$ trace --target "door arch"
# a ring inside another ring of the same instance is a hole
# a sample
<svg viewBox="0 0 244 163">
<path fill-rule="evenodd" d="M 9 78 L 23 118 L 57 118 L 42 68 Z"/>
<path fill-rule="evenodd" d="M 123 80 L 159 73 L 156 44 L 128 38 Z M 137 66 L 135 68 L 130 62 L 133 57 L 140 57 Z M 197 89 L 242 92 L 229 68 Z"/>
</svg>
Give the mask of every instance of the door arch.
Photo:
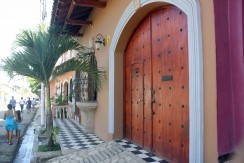
<svg viewBox="0 0 244 163">
<path fill-rule="evenodd" d="M 114 125 L 116 125 L 116 130 L 121 129 L 122 131 L 122 127 L 119 122 L 122 124 L 121 111 L 123 107 L 123 100 L 122 91 L 115 85 L 123 83 L 121 77 L 124 72 L 120 70 L 123 68 L 123 57 L 122 57 L 125 47 L 122 46 L 129 37 L 128 32 L 130 32 L 134 29 L 130 27 L 137 22 L 132 21 L 134 16 L 140 17 L 139 13 L 145 8 L 147 8 L 146 12 L 148 12 L 147 6 L 151 5 L 156 6 L 160 6 L 165 5 L 165 3 L 171 4 L 181 9 L 187 16 L 187 26 L 189 33 L 188 32 L 189 68 L 189 107 L 190 121 L 189 132 L 190 136 L 189 141 L 189 162 L 196 162 L 203 163 L 203 144 L 204 140 L 203 127 L 204 123 L 203 122 L 204 117 L 203 106 L 203 69 L 202 46 L 201 18 L 200 13 L 200 7 L 199 0 L 188 0 L 184 1 L 172 0 L 143 0 L 138 2 L 140 6 L 139 10 L 135 11 L 133 6 L 133 2 L 130 3 L 125 10 L 118 23 L 112 38 L 110 47 L 109 52 L 109 108 L 108 131 L 116 137 L 121 137 L 121 132 L 117 136 L 118 131 L 114 132 Z M 118 117 L 117 114 L 118 110 L 120 114 L 121 113 Z M 115 93 L 118 98 L 115 98 Z M 113 117 L 116 116 L 116 119 Z M 121 120 L 118 122 L 116 121 Z"/>
</svg>

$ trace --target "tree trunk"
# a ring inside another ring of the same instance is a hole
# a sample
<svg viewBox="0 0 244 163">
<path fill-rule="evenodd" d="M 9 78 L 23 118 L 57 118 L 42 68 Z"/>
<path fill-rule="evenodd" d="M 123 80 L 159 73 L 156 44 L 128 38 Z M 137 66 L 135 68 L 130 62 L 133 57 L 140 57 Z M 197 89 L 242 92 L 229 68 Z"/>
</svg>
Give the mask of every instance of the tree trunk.
<svg viewBox="0 0 244 163">
<path fill-rule="evenodd" d="M 41 125 L 42 127 L 47 125 L 44 123 L 46 122 L 45 119 L 45 86 L 43 82 L 41 85 Z"/>
<path fill-rule="evenodd" d="M 46 111 L 46 119 L 47 123 L 46 121 L 47 127 L 47 135 L 49 139 L 48 141 L 48 145 L 49 147 L 53 147 L 54 143 L 54 141 L 52 137 L 53 123 L 51 108 L 50 97 L 50 88 L 49 84 L 46 84 L 45 90 L 46 92 L 46 97 L 45 95 L 46 99 L 45 101 Z"/>
</svg>

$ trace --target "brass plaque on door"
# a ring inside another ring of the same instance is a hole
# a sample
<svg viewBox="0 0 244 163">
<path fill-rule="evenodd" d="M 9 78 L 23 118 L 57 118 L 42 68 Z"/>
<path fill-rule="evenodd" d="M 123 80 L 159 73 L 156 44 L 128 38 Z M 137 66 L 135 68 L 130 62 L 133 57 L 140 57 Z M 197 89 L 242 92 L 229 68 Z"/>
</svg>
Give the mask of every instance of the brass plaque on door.
<svg viewBox="0 0 244 163">
<path fill-rule="evenodd" d="M 172 81 L 173 80 L 173 76 L 171 75 L 167 75 L 169 76 L 162 76 L 162 81 Z"/>
</svg>

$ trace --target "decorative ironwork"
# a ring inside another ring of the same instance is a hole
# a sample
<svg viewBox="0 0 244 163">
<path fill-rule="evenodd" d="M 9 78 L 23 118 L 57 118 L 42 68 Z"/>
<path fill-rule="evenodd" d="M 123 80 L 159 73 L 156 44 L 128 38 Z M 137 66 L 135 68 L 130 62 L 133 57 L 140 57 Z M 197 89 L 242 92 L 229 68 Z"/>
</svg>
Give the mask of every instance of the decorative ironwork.
<svg viewBox="0 0 244 163">
<path fill-rule="evenodd" d="M 96 84 L 92 78 L 88 73 L 84 72 L 78 72 L 77 71 L 76 76 L 72 83 L 72 88 L 71 92 L 72 96 L 75 100 L 76 102 L 80 102 L 95 101 L 96 99 L 97 94 L 96 89 Z M 91 63 L 95 69 L 97 65 L 96 63 L 95 56 L 93 55 L 92 54 Z"/>
<path fill-rule="evenodd" d="M 76 101 L 83 102 L 88 101 L 88 74 L 84 72 L 81 72 L 80 75 L 80 77 L 76 77 L 73 82 L 73 92 L 72 96 L 74 97 Z"/>
</svg>

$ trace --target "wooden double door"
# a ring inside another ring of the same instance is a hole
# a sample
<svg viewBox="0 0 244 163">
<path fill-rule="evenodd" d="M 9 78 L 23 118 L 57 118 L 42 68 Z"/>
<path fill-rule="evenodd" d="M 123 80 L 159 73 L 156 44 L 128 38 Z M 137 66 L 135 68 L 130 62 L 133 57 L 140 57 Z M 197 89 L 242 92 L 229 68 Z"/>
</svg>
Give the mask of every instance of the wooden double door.
<svg viewBox="0 0 244 163">
<path fill-rule="evenodd" d="M 124 92 L 125 106 L 124 111 L 125 115 L 124 122 L 126 139 L 130 140 L 147 150 L 171 162 L 189 162 L 189 90 L 188 55 L 187 22 L 186 15 L 180 10 L 173 6 L 166 6 L 152 12 L 140 23 L 133 35 L 128 45 L 125 53 L 124 74 L 125 87 Z"/>
</svg>

